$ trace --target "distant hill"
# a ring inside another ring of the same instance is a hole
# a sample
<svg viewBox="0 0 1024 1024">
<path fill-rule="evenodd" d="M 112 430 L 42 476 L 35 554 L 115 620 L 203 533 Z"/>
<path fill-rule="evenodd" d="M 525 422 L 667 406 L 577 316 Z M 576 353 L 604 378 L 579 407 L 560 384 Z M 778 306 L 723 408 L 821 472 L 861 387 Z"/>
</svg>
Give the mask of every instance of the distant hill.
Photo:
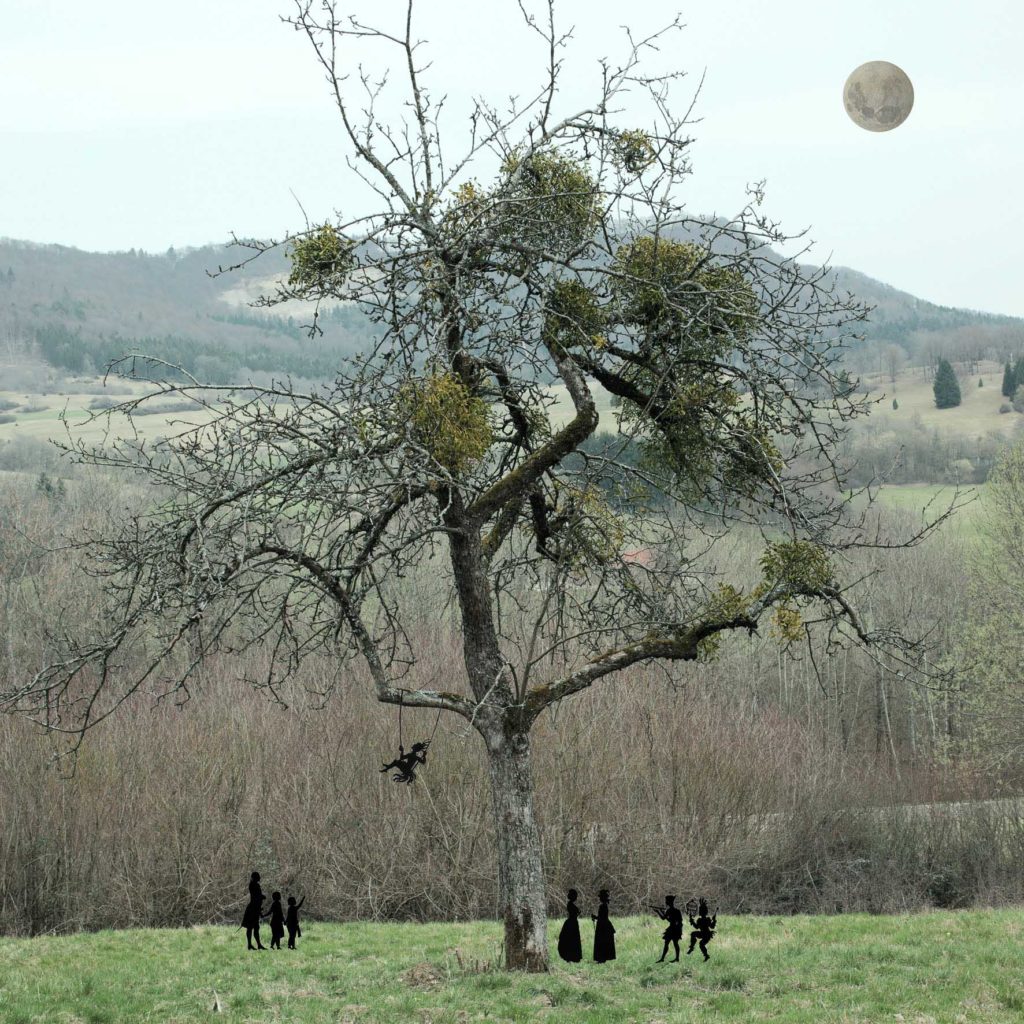
<svg viewBox="0 0 1024 1024">
<path fill-rule="evenodd" d="M 286 373 L 309 379 L 329 378 L 340 357 L 366 346 L 371 328 L 358 309 L 338 302 L 322 310 L 320 325 L 325 335 L 311 341 L 302 327 L 310 318 L 309 308 L 295 302 L 268 311 L 248 305 L 288 269 L 283 252 L 268 253 L 241 270 L 216 277 L 208 273 L 239 262 L 248 251 L 217 245 L 153 254 L 142 252 L 94 253 L 63 246 L 0 239 L 0 361 L 11 365 L 19 358 L 41 358 L 57 368 L 74 373 L 101 371 L 110 360 L 129 350 L 140 350 L 181 365 L 203 380 L 221 382 Z M 965 364 L 984 358 L 1000 360 L 1024 350 L 1024 320 L 931 304 L 849 268 L 833 269 L 838 286 L 876 307 L 869 323 L 862 326 L 862 340 L 850 346 L 852 369 L 869 371 L 884 346 L 899 345 L 907 362 L 929 365 L 940 353 Z"/>
<path fill-rule="evenodd" d="M 1000 361 L 1024 351 L 1024 319 L 934 304 L 916 297 L 850 268 L 836 266 L 832 272 L 838 287 L 874 307 L 869 320 L 860 331 L 866 343 L 897 344 L 903 348 L 911 364 L 932 365 L 941 354 L 956 362 L 972 363 L 984 359 Z"/>
<path fill-rule="evenodd" d="M 15 351 L 27 358 L 36 357 L 73 374 L 101 371 L 111 359 L 134 349 L 181 365 L 204 381 L 224 382 L 251 375 L 288 374 L 309 379 L 329 378 L 340 356 L 365 346 L 369 326 L 356 309 L 336 303 L 320 312 L 323 336 L 311 341 L 304 327 L 311 315 L 304 309 L 252 309 L 237 294 L 255 275 L 210 276 L 220 266 L 235 264 L 247 253 L 223 246 L 210 246 L 155 255 L 142 252 L 92 253 L 68 247 L 4 240 L 0 242 L 0 361 L 13 362 Z M 258 260 L 259 277 L 264 283 L 287 270 L 283 254 L 267 253 Z"/>
</svg>

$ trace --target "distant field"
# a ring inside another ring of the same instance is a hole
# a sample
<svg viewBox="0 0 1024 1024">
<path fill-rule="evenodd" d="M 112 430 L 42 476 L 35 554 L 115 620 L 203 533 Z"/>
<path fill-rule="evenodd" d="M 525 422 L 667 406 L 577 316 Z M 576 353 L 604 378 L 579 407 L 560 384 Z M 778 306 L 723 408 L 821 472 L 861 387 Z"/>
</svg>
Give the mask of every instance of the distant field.
<svg viewBox="0 0 1024 1024">
<path fill-rule="evenodd" d="M 999 414 L 999 406 L 1010 401 L 1001 394 L 1003 365 L 988 361 L 979 364 L 978 373 L 966 374 L 962 365 L 956 365 L 962 396 L 961 406 L 941 411 L 935 407 L 931 380 L 920 367 L 897 373 L 895 382 L 885 373 L 865 374 L 861 376 L 862 383 L 871 387 L 871 397 L 883 398 L 878 407 L 897 429 L 900 422 L 909 422 L 917 415 L 925 426 L 973 437 L 979 437 L 993 431 L 1009 436 L 1022 420 L 1022 415 L 1014 412 Z M 892 410 L 892 399 L 897 399 L 899 409 Z M 983 380 L 985 386 L 978 388 L 979 378 Z"/>
<path fill-rule="evenodd" d="M 103 387 L 102 378 L 81 378 L 70 383 L 71 391 L 40 393 L 0 390 L 0 406 L 14 405 L 1 412 L 0 416 L 14 416 L 13 422 L 0 424 L 0 444 L 22 436 L 42 441 L 54 439 L 66 440 L 67 432 L 61 418 L 64 414 L 76 437 L 91 443 L 102 440 L 107 424 L 114 435 L 132 433 L 124 416 L 100 417 L 90 423 L 86 422 L 90 414 L 96 411 L 89 406 L 95 400 L 118 402 L 146 393 L 146 386 L 117 380 L 117 388 L 129 393 L 113 393 Z M 200 422 L 209 418 L 209 413 L 198 409 L 138 416 L 133 420 L 140 435 L 151 437 L 168 434 L 175 429 L 181 430 L 181 420 Z M 184 402 L 179 395 L 157 400 L 147 404 L 153 407 Z"/>
<path fill-rule="evenodd" d="M 919 368 L 902 371 L 892 383 L 886 374 L 864 374 L 862 380 L 873 389 L 871 393 L 874 397 L 886 396 L 876 408 L 885 428 L 898 433 L 901 423 L 909 424 L 918 417 L 925 426 L 976 438 L 994 432 L 1009 437 L 1024 420 L 1020 413 L 999 414 L 999 408 L 1006 400 L 1000 393 L 1002 367 L 994 363 L 981 363 L 978 375 L 961 376 L 962 406 L 949 410 L 936 410 L 930 382 Z M 108 397 L 118 401 L 124 398 L 104 389 L 100 377 L 75 379 L 70 386 L 90 393 L 32 393 L 0 390 L 0 405 L 10 403 L 14 405 L 3 414 L 15 416 L 14 423 L 0 423 L 0 443 L 18 436 L 27 436 L 43 440 L 66 436 L 59 418 L 63 409 L 72 425 L 86 420 L 92 399 Z M 193 419 L 197 414 L 179 412 L 165 416 L 158 414 L 136 418 L 137 429 L 146 436 L 168 433 L 173 420 Z M 550 411 L 552 422 L 558 427 L 572 418 L 575 410 L 563 384 L 550 388 L 554 401 Z M 613 432 L 617 429 L 616 410 L 611 407 L 611 395 L 596 384 L 594 390 L 601 430 Z M 103 420 L 76 429 L 76 434 L 91 442 L 102 438 Z M 143 393 L 143 385 L 128 385 L 118 379 L 117 386 L 132 388 L 135 394 Z M 891 410 L 892 397 L 898 398 L 899 410 Z M 979 376 L 985 381 L 984 388 L 976 387 Z"/>
<path fill-rule="evenodd" d="M 499 956 L 500 927 L 492 922 L 453 924 L 306 924 L 297 951 L 247 952 L 243 933 L 230 927 L 114 932 L 0 941 L 0 1018 L 7 1024 L 136 1024 L 143 1022 L 191 1022 L 329 1024 L 455 1024 L 474 1021 L 515 1022 L 551 1021 L 567 1024 L 680 1024 L 702 1021 L 820 1024 L 844 1022 L 1019 1022 L 1024 1006 L 1020 964 L 1024 945 L 1024 921 L 1018 909 L 991 911 L 937 912 L 917 915 L 759 918 L 722 915 L 705 964 L 696 952 L 678 964 L 653 962 L 660 953 L 662 923 L 653 917 L 615 919 L 618 960 L 604 964 L 555 962 L 549 975 L 512 975 L 480 967 Z M 589 957 L 593 929 L 583 916 L 584 953 Z M 560 921 L 549 928 L 553 952 Z M 222 1010 L 214 1014 L 215 993 Z"/>
</svg>

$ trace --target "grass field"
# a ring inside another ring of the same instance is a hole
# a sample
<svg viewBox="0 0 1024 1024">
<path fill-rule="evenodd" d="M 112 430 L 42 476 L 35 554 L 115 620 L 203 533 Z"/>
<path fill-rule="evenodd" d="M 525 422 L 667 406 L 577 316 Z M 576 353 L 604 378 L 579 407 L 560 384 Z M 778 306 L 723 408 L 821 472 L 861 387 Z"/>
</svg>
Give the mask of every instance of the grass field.
<svg viewBox="0 0 1024 1024">
<path fill-rule="evenodd" d="M 909 423 L 917 415 L 927 428 L 935 428 L 974 438 L 995 431 L 1009 436 L 1020 421 L 1020 413 L 999 414 L 999 407 L 1010 400 L 1001 395 L 1003 366 L 992 362 L 981 362 L 976 373 L 968 375 L 961 364 L 956 365 L 962 397 L 961 405 L 950 409 L 939 410 L 935 407 L 932 381 L 921 368 L 912 368 L 898 373 L 894 382 L 888 374 L 862 374 L 860 380 L 871 389 L 871 398 L 883 398 L 877 409 L 886 414 L 887 421 L 897 428 L 901 422 Z M 899 410 L 891 410 L 892 398 L 898 400 Z M 979 378 L 983 380 L 985 386 L 978 388 Z"/>
<path fill-rule="evenodd" d="M 108 427 L 112 436 L 132 436 L 132 431 L 124 416 L 101 416 L 90 423 L 86 422 L 91 413 L 90 403 L 99 398 L 119 402 L 147 393 L 149 388 L 142 384 L 128 384 L 121 380 L 116 383 L 125 393 L 112 394 L 104 389 L 100 378 L 78 380 L 72 383 L 73 390 L 67 393 L 56 391 L 40 393 L 0 390 L 0 403 L 13 406 L 4 413 L 14 419 L 0 424 L 0 444 L 22 436 L 42 441 L 55 439 L 66 442 L 67 434 L 62 414 L 72 428 L 73 436 L 89 443 L 101 441 Z M 204 422 L 210 418 L 210 414 L 198 408 L 194 410 L 139 416 L 134 419 L 135 427 L 141 435 L 151 437 L 176 433 L 183 421 Z M 151 407 L 183 402 L 179 395 L 166 399 L 158 399 L 146 404 Z"/>
<path fill-rule="evenodd" d="M 893 383 L 886 374 L 864 374 L 861 380 L 871 388 L 872 397 L 886 396 L 877 407 L 888 429 L 898 430 L 901 423 L 909 423 L 917 417 L 927 427 L 933 427 L 970 437 L 979 437 L 994 431 L 1009 436 L 1020 422 L 1020 413 L 999 414 L 999 407 L 1007 401 L 1000 393 L 1002 367 L 994 363 L 981 363 L 976 375 L 966 376 L 960 367 L 962 404 L 952 410 L 935 409 L 931 381 L 919 367 L 900 372 Z M 66 437 L 59 415 L 65 409 L 72 424 L 86 418 L 90 402 L 100 395 L 122 400 L 124 395 L 111 395 L 103 387 L 101 378 L 76 378 L 68 382 L 73 393 L 61 394 L 59 388 L 45 394 L 0 389 L 0 402 L 14 405 L 7 412 L 15 418 L 13 422 L 0 424 L 0 443 L 18 436 L 29 436 L 43 440 L 53 437 Z M 155 415 L 137 418 L 136 423 L 141 432 L 150 436 L 167 433 L 170 419 L 205 419 L 207 414 L 179 413 L 170 417 Z M 562 425 L 572 418 L 574 409 L 564 385 L 556 385 L 550 389 L 554 402 L 549 413 L 554 426 Z M 615 432 L 617 424 L 610 394 L 595 383 L 594 394 L 600 418 L 600 429 Z M 103 424 L 100 420 L 90 426 L 80 435 L 90 441 L 99 440 Z M 118 378 L 117 386 L 141 395 L 145 386 L 129 384 Z M 893 396 L 899 400 L 899 410 L 890 409 Z M 985 382 L 985 388 L 976 387 L 979 375 Z"/>
<path fill-rule="evenodd" d="M 696 953 L 679 964 L 659 964 L 661 923 L 652 917 L 615 920 L 619 960 L 605 964 L 555 965 L 549 975 L 511 975 L 481 966 L 497 957 L 501 931 L 496 923 L 416 925 L 307 924 L 297 951 L 246 952 L 243 932 L 226 927 L 114 932 L 0 941 L 0 1019 L 6 1024 L 129 1024 L 133 1022 L 254 1022 L 442 1024 L 474 1021 L 641 1022 L 738 1021 L 815 1022 L 1017 1022 L 1024 1011 L 1024 987 L 1020 967 L 1024 943 L 1024 916 L 1019 909 L 892 916 L 849 915 L 836 917 L 722 918 L 707 964 Z M 582 927 L 585 953 L 593 933 L 587 921 Z M 551 923 L 553 949 L 558 922 Z M 222 1011 L 214 1013 L 215 992 Z"/>
</svg>

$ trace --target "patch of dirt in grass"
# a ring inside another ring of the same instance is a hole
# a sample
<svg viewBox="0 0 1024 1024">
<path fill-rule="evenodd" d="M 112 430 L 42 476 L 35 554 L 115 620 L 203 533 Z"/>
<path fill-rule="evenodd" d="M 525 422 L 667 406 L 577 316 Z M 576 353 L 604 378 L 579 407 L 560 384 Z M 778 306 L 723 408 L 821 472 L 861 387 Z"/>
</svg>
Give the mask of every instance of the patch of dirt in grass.
<svg viewBox="0 0 1024 1024">
<path fill-rule="evenodd" d="M 415 965 L 402 975 L 402 980 L 411 987 L 432 988 L 439 986 L 444 981 L 444 976 L 438 968 L 427 962 L 422 962 Z"/>
</svg>

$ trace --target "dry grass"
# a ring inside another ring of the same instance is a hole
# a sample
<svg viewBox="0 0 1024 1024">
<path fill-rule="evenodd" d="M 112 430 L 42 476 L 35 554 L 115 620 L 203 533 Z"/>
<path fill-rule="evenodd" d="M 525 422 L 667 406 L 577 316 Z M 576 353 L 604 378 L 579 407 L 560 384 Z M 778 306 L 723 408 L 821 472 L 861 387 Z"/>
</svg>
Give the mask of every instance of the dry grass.
<svg viewBox="0 0 1024 1024">
<path fill-rule="evenodd" d="M 960 384 L 962 399 L 960 406 L 944 410 L 935 408 L 931 377 L 920 367 L 901 371 L 892 382 L 888 374 L 866 374 L 861 377 L 862 382 L 870 386 L 872 397 L 882 399 L 877 409 L 890 417 L 893 429 L 897 431 L 901 422 L 909 423 L 914 417 L 919 417 L 925 426 L 974 438 L 996 431 L 1009 437 L 1020 420 L 1020 413 L 999 414 L 999 406 L 1010 401 L 1001 394 L 1003 366 L 990 360 L 979 363 L 978 373 L 967 374 L 962 363 L 955 366 Z M 894 411 L 891 407 L 893 398 L 898 400 L 899 409 Z M 984 388 L 977 387 L 979 377 L 984 381 Z"/>
</svg>

